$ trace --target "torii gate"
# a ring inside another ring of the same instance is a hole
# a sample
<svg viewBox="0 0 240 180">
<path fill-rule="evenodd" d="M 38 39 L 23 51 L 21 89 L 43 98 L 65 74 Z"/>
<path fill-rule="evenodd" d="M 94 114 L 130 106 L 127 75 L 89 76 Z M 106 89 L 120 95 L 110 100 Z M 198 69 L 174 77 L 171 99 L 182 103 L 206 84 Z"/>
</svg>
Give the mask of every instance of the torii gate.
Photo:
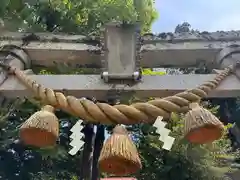
<svg viewBox="0 0 240 180">
<path fill-rule="evenodd" d="M 58 108 L 92 123 L 117 124 L 154 123 L 156 117 L 169 118 L 172 112 L 185 112 L 192 108 L 191 113 L 186 115 L 186 131 L 187 135 L 197 128 L 203 127 L 200 136 L 197 131 L 187 138 L 192 142 L 205 142 L 210 139 L 214 140 L 220 137 L 222 130 L 222 124 L 213 116 L 201 108 L 195 103 L 204 97 L 237 97 L 240 93 L 240 88 L 238 66 L 240 58 L 240 38 L 238 32 L 227 32 L 205 33 L 197 35 L 185 34 L 178 37 L 174 35 L 167 35 L 163 38 L 157 37 L 151 35 L 140 37 L 135 25 L 124 26 L 117 24 L 108 24 L 104 32 L 104 42 L 99 38 L 89 38 L 78 35 L 70 35 L 38 33 L 33 34 L 19 33 L 1 33 L 1 63 L 2 71 L 0 85 L 1 96 L 9 99 L 34 95 L 41 99 L 46 104 L 50 105 L 45 107 L 40 114 L 34 115 L 21 127 L 20 135 L 25 143 L 42 147 L 54 143 L 58 135 L 58 126 L 57 119 L 53 113 L 54 108 Z M 74 66 L 102 68 L 102 75 L 34 75 L 25 70 L 37 66 L 52 67 L 57 63 L 63 63 Z M 161 67 L 193 67 L 203 63 L 210 68 L 225 69 L 208 75 L 175 75 L 153 76 L 141 76 L 140 67 L 154 68 Z M 142 166 L 133 143 L 128 143 L 125 147 L 132 147 L 129 153 L 125 148 L 124 155 L 130 161 L 125 161 L 118 157 L 116 162 L 127 163 L 127 169 L 121 167 L 112 159 L 104 156 L 100 157 L 102 169 L 119 175 L 134 172 Z M 137 97 L 157 97 L 162 99 L 152 100 L 146 103 L 137 103 L 130 106 L 124 105 L 111 106 L 103 103 L 94 103 L 88 100 L 76 98 L 93 96 L 99 100 L 106 99 L 109 92 L 114 90 L 117 94 L 118 89 L 122 92 L 134 92 Z M 118 127 L 114 130 L 118 138 L 127 132 Z M 120 143 L 113 140 L 103 151 L 111 154 L 112 143 Z M 209 124 L 215 127 L 211 132 L 213 136 L 203 137 L 208 132 Z M 159 135 L 164 130 L 159 120 L 157 124 Z M 44 139 L 36 138 L 37 134 Z M 161 141 L 165 139 L 162 134 Z M 233 72 L 237 75 L 229 75 Z M 208 120 L 202 122 L 203 118 Z M 9 72 L 13 76 L 8 76 Z"/>
<path fill-rule="evenodd" d="M 25 68 L 30 68 L 30 64 L 33 66 L 41 66 L 48 67 L 55 66 L 55 63 L 63 63 L 68 64 L 74 67 L 78 66 L 82 67 L 109 68 L 109 71 L 121 71 L 123 66 L 116 70 L 113 62 L 119 65 L 120 58 L 116 49 L 121 49 L 122 53 L 130 57 L 124 57 L 129 59 L 128 63 L 129 69 L 123 72 L 126 74 L 133 73 L 135 67 L 134 63 L 136 59 L 132 53 L 135 53 L 135 39 L 128 39 L 131 34 L 124 33 L 123 39 L 118 39 L 118 34 L 109 32 L 105 37 L 110 40 L 105 45 L 105 49 L 108 49 L 110 54 L 104 58 L 100 55 L 105 52 L 104 50 L 95 38 L 89 40 L 87 37 L 79 35 L 68 35 L 41 33 L 34 33 L 35 37 L 31 38 L 31 34 L 23 33 L 7 33 L 1 34 L 1 46 L 8 45 L 15 45 L 20 46 L 23 44 L 22 48 L 27 52 L 28 59 L 25 59 L 26 54 L 18 49 L 18 53 L 24 60 Z M 164 39 L 153 36 L 147 37 L 142 37 L 141 53 L 142 57 L 138 59 L 138 63 L 137 67 L 149 68 L 168 67 L 195 67 L 202 63 L 211 68 L 215 68 L 219 67 L 232 59 L 239 59 L 238 54 L 240 42 L 240 37 L 238 32 L 216 32 L 196 37 L 190 34 L 174 37 L 170 41 L 168 38 Z M 69 95 L 79 97 L 93 96 L 100 100 L 106 98 L 107 91 L 112 89 L 111 84 L 106 83 L 101 79 L 99 75 L 50 75 L 46 76 L 40 75 L 30 75 L 33 79 L 47 87 L 57 91 L 64 91 Z M 154 76 L 143 76 L 142 81 L 130 87 L 125 87 L 125 91 L 134 91 L 138 97 L 164 97 L 193 88 L 213 78 L 215 74 L 201 75 L 176 75 Z M 210 93 L 207 97 L 235 97 L 239 96 L 240 90 L 240 84 L 235 76 L 231 76 L 226 79 L 218 88 Z M 0 88 L 0 92 L 7 97 L 21 97 L 30 95 L 28 90 L 11 76 Z M 15 59 L 14 62 L 18 62 L 18 67 L 22 69 L 24 64 Z M 124 49 L 120 48 L 116 44 L 122 40 Z M 110 63 L 110 66 L 106 67 L 102 63 Z M 30 36 L 29 41 L 25 40 Z"/>
</svg>

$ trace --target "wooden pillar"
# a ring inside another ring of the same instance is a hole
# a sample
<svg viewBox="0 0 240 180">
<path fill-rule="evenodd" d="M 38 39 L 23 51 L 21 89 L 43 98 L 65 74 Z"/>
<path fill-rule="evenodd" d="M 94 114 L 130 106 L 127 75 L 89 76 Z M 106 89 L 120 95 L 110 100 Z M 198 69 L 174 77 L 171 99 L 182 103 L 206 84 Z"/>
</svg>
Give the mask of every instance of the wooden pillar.
<svg viewBox="0 0 240 180">
<path fill-rule="evenodd" d="M 105 138 L 105 126 L 103 125 L 97 125 L 97 129 L 95 141 L 94 146 L 93 158 L 92 171 L 92 180 L 98 180 L 100 173 L 98 167 L 98 161 L 101 151 Z"/>
<path fill-rule="evenodd" d="M 93 151 L 94 133 L 94 125 L 92 124 L 86 124 L 83 130 L 83 132 L 85 136 L 84 141 L 85 142 L 82 154 L 82 157 L 80 167 L 80 175 L 79 180 L 91 180 L 92 178 L 92 165 Z"/>
</svg>

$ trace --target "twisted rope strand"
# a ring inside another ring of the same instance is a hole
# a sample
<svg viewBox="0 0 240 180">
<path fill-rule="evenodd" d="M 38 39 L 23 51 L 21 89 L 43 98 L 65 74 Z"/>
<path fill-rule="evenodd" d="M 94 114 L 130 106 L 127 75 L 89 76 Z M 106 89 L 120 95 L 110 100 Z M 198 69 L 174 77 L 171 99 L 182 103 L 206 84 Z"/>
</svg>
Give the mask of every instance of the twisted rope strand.
<svg viewBox="0 0 240 180">
<path fill-rule="evenodd" d="M 53 106 L 80 118 L 86 121 L 94 123 L 109 124 L 125 124 L 148 123 L 153 123 L 157 116 L 162 116 L 165 118 L 169 118 L 172 112 L 183 112 L 187 110 L 190 103 L 198 101 L 202 98 L 206 97 L 208 93 L 219 85 L 224 78 L 228 76 L 232 70 L 231 68 L 227 68 L 217 75 L 213 80 L 209 81 L 194 89 L 185 91 L 165 98 L 152 100 L 145 103 L 136 103 L 128 106 L 123 104 L 117 105 L 112 106 L 104 103 L 96 103 L 96 104 L 89 100 L 85 99 L 78 99 L 73 96 L 66 96 L 60 92 L 55 92 L 51 89 L 44 87 L 28 77 L 24 72 L 12 67 L 8 69 L 11 73 L 15 74 L 18 79 L 30 89 L 34 92 L 33 93 L 45 103 Z"/>
</svg>

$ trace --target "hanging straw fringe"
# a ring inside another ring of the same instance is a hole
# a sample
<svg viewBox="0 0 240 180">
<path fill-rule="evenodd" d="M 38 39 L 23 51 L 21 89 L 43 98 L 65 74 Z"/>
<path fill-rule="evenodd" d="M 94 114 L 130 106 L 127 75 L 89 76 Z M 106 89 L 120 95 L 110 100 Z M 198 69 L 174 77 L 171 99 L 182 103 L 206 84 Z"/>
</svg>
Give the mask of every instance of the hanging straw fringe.
<svg viewBox="0 0 240 180">
<path fill-rule="evenodd" d="M 191 143 L 204 144 L 212 142 L 215 140 L 220 139 L 223 134 L 224 130 L 224 126 L 221 121 L 209 111 L 199 106 L 198 103 L 194 103 L 190 104 L 190 106 L 191 110 L 185 115 L 185 127 L 184 132 L 185 136 Z"/>
<path fill-rule="evenodd" d="M 48 106 L 45 106 L 39 111 L 33 114 L 28 120 L 24 122 L 20 128 L 20 137 L 23 142 L 27 145 L 29 145 L 39 147 L 44 147 L 51 146 L 55 145 L 57 139 L 59 135 L 59 124 L 58 119 L 55 115 L 54 113 L 54 109 L 52 106 L 46 105 Z"/>
<path fill-rule="evenodd" d="M 113 133 L 107 140 L 104 145 L 102 149 L 99 161 L 100 170 L 109 174 L 112 174 L 120 176 L 128 175 L 137 172 L 142 167 L 140 159 L 136 147 L 129 136 L 128 135 L 127 130 L 123 127 L 119 125 L 114 128 Z"/>
</svg>

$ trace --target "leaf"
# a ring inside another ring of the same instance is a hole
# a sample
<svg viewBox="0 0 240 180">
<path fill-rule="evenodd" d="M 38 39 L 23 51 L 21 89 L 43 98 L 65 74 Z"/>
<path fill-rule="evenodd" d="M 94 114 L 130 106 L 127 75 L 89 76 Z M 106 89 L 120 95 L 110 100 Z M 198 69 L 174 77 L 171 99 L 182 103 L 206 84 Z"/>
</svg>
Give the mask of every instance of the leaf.
<svg viewBox="0 0 240 180">
<path fill-rule="evenodd" d="M 48 157 L 55 159 L 62 159 L 66 158 L 66 157 L 68 154 L 65 149 L 58 145 L 57 145 L 53 147 L 44 148 L 37 150 L 37 151 L 41 153 L 43 158 L 50 158 Z"/>
<path fill-rule="evenodd" d="M 153 71 L 149 68 L 144 68 L 146 69 L 142 69 L 142 74 L 145 75 L 164 75 L 167 73 L 165 72 Z"/>
</svg>

